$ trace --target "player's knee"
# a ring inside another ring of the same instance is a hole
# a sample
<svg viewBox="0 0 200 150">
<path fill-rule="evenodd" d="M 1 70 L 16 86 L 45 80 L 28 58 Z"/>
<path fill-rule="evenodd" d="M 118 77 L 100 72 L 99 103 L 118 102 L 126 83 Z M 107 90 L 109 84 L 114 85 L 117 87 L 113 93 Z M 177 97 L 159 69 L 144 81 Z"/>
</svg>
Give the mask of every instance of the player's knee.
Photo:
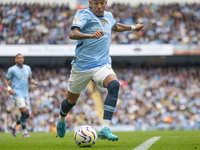
<svg viewBox="0 0 200 150">
<path fill-rule="evenodd" d="M 67 98 L 68 102 L 68 103 L 73 104 L 75 104 L 77 100 L 74 100 L 69 98 L 68 100 Z"/>
<path fill-rule="evenodd" d="M 112 94 L 118 94 L 120 86 L 120 83 L 116 80 L 114 80 L 109 83 L 107 88 L 109 93 Z"/>
<path fill-rule="evenodd" d="M 26 113 L 28 112 L 21 112 L 21 117 L 20 121 L 23 122 L 25 122 L 28 114 Z"/>
<path fill-rule="evenodd" d="M 71 104 L 75 104 L 79 96 L 79 94 L 75 94 L 68 91 L 67 97 L 67 101 Z"/>
</svg>

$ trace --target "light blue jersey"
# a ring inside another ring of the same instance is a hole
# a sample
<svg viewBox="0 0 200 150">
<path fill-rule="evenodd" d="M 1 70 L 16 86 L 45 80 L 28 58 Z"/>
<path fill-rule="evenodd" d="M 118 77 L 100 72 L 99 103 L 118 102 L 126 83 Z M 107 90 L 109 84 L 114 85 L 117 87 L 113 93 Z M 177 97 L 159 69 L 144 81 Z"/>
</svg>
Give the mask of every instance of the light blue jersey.
<svg viewBox="0 0 200 150">
<path fill-rule="evenodd" d="M 104 16 L 100 17 L 98 17 L 91 11 L 91 7 L 87 9 L 79 10 L 76 14 L 74 18 L 73 23 L 71 28 L 73 29 L 75 27 L 79 27 L 82 33 L 93 34 L 97 31 L 102 31 L 104 32 L 104 36 L 102 36 L 98 39 L 88 39 L 78 40 L 78 44 L 76 47 L 75 54 L 75 58 L 72 62 L 72 65 L 80 71 L 90 70 L 91 69 L 97 67 L 102 66 L 106 64 L 111 64 L 111 59 L 109 55 L 109 52 L 111 40 L 111 32 L 114 27 L 116 23 L 116 22 L 113 17 L 113 16 L 110 12 L 104 11 Z"/>
<path fill-rule="evenodd" d="M 28 86 L 29 82 L 29 78 L 27 77 L 31 76 L 32 72 L 31 73 L 31 68 L 27 65 L 23 64 L 23 67 L 21 68 L 16 65 L 13 66 L 9 68 L 7 73 L 6 76 L 7 79 L 11 79 L 12 83 L 12 89 L 13 89 L 15 93 L 14 97 L 21 97 L 28 98 L 29 91 Z"/>
</svg>

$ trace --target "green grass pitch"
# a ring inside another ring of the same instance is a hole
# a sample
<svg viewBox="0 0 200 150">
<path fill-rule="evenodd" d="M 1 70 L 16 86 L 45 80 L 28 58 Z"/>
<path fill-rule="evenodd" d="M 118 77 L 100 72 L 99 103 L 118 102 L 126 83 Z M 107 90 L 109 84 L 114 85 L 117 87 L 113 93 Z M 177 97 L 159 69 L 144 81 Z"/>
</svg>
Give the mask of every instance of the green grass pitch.
<svg viewBox="0 0 200 150">
<path fill-rule="evenodd" d="M 157 136 L 162 137 L 152 145 L 148 150 L 200 150 L 200 131 L 144 131 L 146 132 L 139 131 L 136 132 L 115 132 L 115 134 L 119 136 L 119 141 L 115 142 L 102 140 L 98 139 L 96 143 L 93 147 L 89 148 L 79 148 L 75 143 L 73 139 L 73 132 L 67 132 L 65 138 L 56 138 L 56 133 L 30 133 L 31 138 L 23 138 L 21 133 L 18 133 L 16 138 L 10 133 L 4 134 L 6 133 L 0 133 L 0 150 L 78 150 L 82 149 L 86 150 L 86 149 L 109 150 L 131 150 L 135 148 L 144 142 L 153 137 Z"/>
</svg>

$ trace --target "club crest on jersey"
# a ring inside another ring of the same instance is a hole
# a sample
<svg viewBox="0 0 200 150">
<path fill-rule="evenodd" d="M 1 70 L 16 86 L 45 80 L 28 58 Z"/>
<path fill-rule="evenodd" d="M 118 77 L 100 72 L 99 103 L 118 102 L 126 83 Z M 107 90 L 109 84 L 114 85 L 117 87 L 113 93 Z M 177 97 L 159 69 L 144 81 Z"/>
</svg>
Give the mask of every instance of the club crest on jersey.
<svg viewBox="0 0 200 150">
<path fill-rule="evenodd" d="M 106 23 L 105 19 L 101 19 L 102 24 L 103 24 L 105 27 Z"/>
<path fill-rule="evenodd" d="M 77 22 L 78 21 L 78 17 L 76 15 L 73 21 L 73 22 Z"/>
</svg>

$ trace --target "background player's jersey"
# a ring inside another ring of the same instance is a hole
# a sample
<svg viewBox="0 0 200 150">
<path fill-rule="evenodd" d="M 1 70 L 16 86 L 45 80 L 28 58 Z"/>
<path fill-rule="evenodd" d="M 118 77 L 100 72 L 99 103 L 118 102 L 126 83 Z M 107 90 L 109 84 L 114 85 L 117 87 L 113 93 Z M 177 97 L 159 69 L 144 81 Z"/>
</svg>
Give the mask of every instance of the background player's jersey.
<svg viewBox="0 0 200 150">
<path fill-rule="evenodd" d="M 75 58 L 72 62 L 72 65 L 80 71 L 90 70 L 91 69 L 97 67 L 102 66 L 106 64 L 111 64 L 111 59 L 109 55 L 109 51 L 111 39 L 111 32 L 114 27 L 116 23 L 116 22 L 113 17 L 113 16 L 110 12 L 104 11 L 104 16 L 100 17 L 98 17 L 91 11 L 91 7 L 87 9 L 79 10 L 76 14 L 71 28 L 73 29 L 75 27 L 79 27 L 81 32 L 84 33 L 89 34 L 93 34 L 97 31 L 102 31 L 104 32 L 104 36 L 102 36 L 98 39 L 88 39 L 78 40 L 78 44 L 76 47 L 75 54 Z"/>
<path fill-rule="evenodd" d="M 6 76 L 7 79 L 11 79 L 12 83 L 12 87 L 15 93 L 14 97 L 22 97 L 27 98 L 29 93 L 28 91 L 29 91 L 28 89 L 29 79 L 28 77 L 32 74 L 31 69 L 28 65 L 23 64 L 23 67 L 21 68 L 16 65 L 13 66 L 9 68 L 7 73 Z"/>
</svg>

